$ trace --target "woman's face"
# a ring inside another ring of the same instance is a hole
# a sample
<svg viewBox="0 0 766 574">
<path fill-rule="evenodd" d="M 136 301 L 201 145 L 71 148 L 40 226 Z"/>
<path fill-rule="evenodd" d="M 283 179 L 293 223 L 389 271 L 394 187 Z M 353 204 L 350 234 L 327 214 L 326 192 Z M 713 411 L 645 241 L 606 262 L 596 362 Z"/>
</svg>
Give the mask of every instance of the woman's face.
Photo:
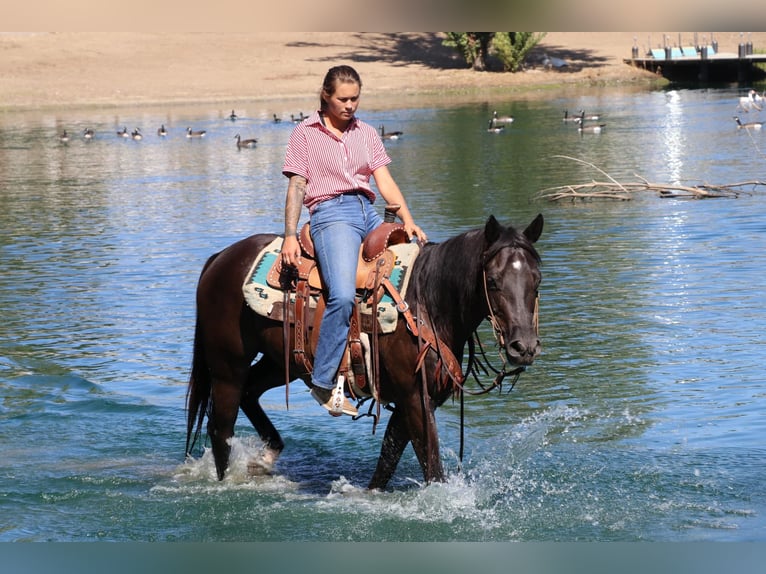
<svg viewBox="0 0 766 574">
<path fill-rule="evenodd" d="M 326 108 L 325 113 L 333 119 L 342 124 L 347 124 L 353 117 L 358 107 L 360 94 L 360 88 L 358 84 L 352 83 L 338 82 L 334 92 L 330 95 L 325 94 L 323 97 L 326 104 Z"/>
</svg>

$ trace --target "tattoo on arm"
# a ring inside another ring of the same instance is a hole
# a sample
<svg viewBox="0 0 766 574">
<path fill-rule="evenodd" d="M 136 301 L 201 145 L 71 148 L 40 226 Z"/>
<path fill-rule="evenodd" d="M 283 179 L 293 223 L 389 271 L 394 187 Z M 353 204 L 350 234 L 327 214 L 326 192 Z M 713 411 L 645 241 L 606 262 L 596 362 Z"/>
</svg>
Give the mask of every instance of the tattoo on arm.
<svg viewBox="0 0 766 574">
<path fill-rule="evenodd" d="M 294 235 L 297 233 L 297 227 L 303 203 L 303 199 L 305 195 L 307 181 L 304 177 L 297 175 L 292 175 L 289 180 L 285 208 L 285 236 Z"/>
</svg>

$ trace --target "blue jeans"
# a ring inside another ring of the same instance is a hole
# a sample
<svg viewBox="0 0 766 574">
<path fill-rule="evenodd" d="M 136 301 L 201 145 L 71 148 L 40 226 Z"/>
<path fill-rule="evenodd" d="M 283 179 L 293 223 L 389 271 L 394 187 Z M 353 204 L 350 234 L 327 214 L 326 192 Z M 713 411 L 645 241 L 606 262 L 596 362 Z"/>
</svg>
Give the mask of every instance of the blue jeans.
<svg viewBox="0 0 766 574">
<path fill-rule="evenodd" d="M 321 202 L 314 210 L 310 218 L 310 228 L 316 257 L 326 290 L 327 303 L 321 323 L 312 376 L 312 385 L 330 389 L 335 386 L 336 375 L 342 360 L 348 337 L 350 319 L 355 303 L 355 283 L 359 249 L 365 236 L 382 223 L 381 216 L 377 214 L 368 198 L 360 193 L 349 193 Z"/>
</svg>

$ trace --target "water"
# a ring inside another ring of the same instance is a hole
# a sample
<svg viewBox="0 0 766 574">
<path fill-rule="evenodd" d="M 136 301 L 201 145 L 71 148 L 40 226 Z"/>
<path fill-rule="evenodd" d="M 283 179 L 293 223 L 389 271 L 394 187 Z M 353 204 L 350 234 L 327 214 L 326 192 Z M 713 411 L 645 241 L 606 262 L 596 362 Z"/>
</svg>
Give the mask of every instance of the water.
<svg viewBox="0 0 766 574">
<path fill-rule="evenodd" d="M 292 384 L 289 411 L 281 388 L 263 398 L 287 445 L 273 476 L 250 478 L 245 467 L 262 446 L 243 416 L 238 423 L 231 472 L 224 482 L 216 482 L 209 450 L 183 461 L 185 388 L 191 357 L 195 281 L 208 255 L 256 231 L 281 231 L 285 179 L 279 171 L 291 125 L 270 123 L 272 110 L 255 103 L 235 124 L 227 120 L 229 111 L 197 107 L 113 111 L 89 110 L 0 114 L 0 446 L 0 541 L 766 541 L 764 342 L 766 211 L 763 188 L 735 199 L 697 201 L 662 199 L 646 191 L 628 202 L 549 203 L 534 198 L 545 187 L 604 179 L 604 174 L 562 155 L 591 163 L 621 181 L 730 183 L 763 178 L 765 136 L 734 129 L 737 90 L 675 90 L 641 93 L 605 89 L 526 101 L 499 101 L 400 109 L 363 108 L 362 118 L 405 133 L 404 139 L 388 143 L 393 172 L 421 226 L 436 242 L 484 223 L 489 214 L 522 227 L 541 211 L 547 222 L 538 246 L 544 260 L 540 318 L 544 352 L 511 392 L 467 399 L 466 454 L 458 464 L 459 412 L 451 402 L 437 412 L 447 483 L 426 486 L 409 447 L 387 492 L 366 492 L 383 436 L 367 422 L 331 419 L 313 403 L 305 389 Z M 603 113 L 605 133 L 582 136 L 560 120 L 564 109 Z M 504 134 L 487 134 L 485 121 L 494 108 L 517 118 Z M 144 141 L 121 140 L 115 131 L 143 127 Z M 258 148 L 237 150 L 233 137 L 258 137 Z M 206 139 L 188 141 L 185 127 L 208 130 Z M 88 143 L 75 136 L 89 126 L 98 136 Z M 74 136 L 65 146 L 54 136 L 65 128 Z M 153 134 L 162 122 L 171 133 L 164 141 Z"/>
</svg>

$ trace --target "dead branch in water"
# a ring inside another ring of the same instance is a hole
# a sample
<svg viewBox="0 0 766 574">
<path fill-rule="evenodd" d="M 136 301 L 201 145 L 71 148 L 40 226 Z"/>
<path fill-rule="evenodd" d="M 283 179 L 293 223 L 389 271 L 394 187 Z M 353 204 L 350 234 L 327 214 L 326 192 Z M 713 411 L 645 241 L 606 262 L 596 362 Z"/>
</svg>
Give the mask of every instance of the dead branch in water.
<svg viewBox="0 0 766 574">
<path fill-rule="evenodd" d="M 565 199 L 576 200 L 599 199 L 610 199 L 627 201 L 632 199 L 633 194 L 647 191 L 655 193 L 664 198 L 693 199 L 726 198 L 735 198 L 744 193 L 750 193 L 760 187 L 766 186 L 766 181 L 754 180 L 718 185 L 704 183 L 696 185 L 669 184 L 653 183 L 638 175 L 634 174 L 639 181 L 633 182 L 621 183 L 593 164 L 576 158 L 558 155 L 553 157 L 572 160 L 589 166 L 606 176 L 609 181 L 598 181 L 594 180 L 588 183 L 557 186 L 541 190 L 536 195 L 536 199 L 545 199 L 551 201 L 559 201 Z"/>
</svg>

